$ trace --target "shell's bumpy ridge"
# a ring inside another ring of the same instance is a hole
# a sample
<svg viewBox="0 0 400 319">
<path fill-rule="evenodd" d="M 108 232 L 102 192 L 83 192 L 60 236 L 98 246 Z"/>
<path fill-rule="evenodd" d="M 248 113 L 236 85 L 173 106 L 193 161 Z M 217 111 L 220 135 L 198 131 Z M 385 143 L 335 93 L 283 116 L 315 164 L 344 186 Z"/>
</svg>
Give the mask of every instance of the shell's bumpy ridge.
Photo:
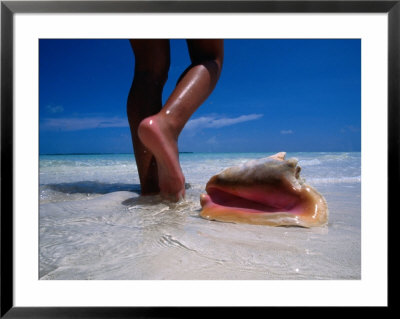
<svg viewBox="0 0 400 319">
<path fill-rule="evenodd" d="M 206 194 L 201 194 L 200 201 L 202 208 L 200 216 L 207 219 L 226 222 L 256 224 L 275 226 L 298 226 L 307 227 L 322 226 L 327 224 L 329 212 L 326 200 L 319 192 L 305 182 L 300 176 L 301 169 L 296 158 L 285 160 L 286 152 L 281 152 L 269 157 L 250 161 L 240 165 L 228 168 L 211 178 L 206 185 Z"/>
</svg>

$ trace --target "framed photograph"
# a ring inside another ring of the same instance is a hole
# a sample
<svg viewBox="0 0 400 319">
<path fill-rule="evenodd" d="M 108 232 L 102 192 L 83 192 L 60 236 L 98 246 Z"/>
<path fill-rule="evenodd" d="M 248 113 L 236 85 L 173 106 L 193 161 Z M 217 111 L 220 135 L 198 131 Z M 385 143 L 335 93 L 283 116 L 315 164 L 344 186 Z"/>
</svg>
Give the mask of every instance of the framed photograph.
<svg viewBox="0 0 400 319">
<path fill-rule="evenodd" d="M 399 207 L 394 202 L 394 183 L 398 181 L 400 1 L 276 1 L 1 1 L 1 316 L 9 318 L 52 317 L 181 317 L 193 311 L 225 311 L 227 307 L 236 307 L 238 312 L 269 307 L 286 307 L 297 311 L 311 307 L 389 307 L 389 215 Z"/>
</svg>

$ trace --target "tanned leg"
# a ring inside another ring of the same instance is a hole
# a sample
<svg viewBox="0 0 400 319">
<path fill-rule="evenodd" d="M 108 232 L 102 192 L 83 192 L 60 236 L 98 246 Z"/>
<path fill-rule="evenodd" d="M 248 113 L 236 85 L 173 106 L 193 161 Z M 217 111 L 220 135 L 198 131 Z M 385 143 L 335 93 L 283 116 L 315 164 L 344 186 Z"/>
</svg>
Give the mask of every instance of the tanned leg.
<svg viewBox="0 0 400 319">
<path fill-rule="evenodd" d="M 214 89 L 220 75 L 223 59 L 223 40 L 187 40 L 188 48 L 192 63 L 185 71 L 180 78 L 174 90 L 161 111 L 154 115 L 146 118 L 140 123 L 138 131 L 139 136 L 144 145 L 154 154 L 157 162 L 160 191 L 161 195 L 173 201 L 177 201 L 185 196 L 185 179 L 179 163 L 178 138 L 183 128 L 191 116 L 196 110 L 206 99 Z"/>
<path fill-rule="evenodd" d="M 170 62 L 170 49 L 169 40 L 130 40 L 131 45 L 135 56 L 135 69 L 133 82 L 129 94 L 127 104 L 127 112 L 132 138 L 141 187 L 141 194 L 144 195 L 156 194 L 160 191 L 157 165 L 156 160 L 150 149 L 145 146 L 139 138 L 138 129 L 140 122 L 144 119 L 159 112 L 162 106 L 162 93 L 164 85 L 167 79 Z"/>
</svg>

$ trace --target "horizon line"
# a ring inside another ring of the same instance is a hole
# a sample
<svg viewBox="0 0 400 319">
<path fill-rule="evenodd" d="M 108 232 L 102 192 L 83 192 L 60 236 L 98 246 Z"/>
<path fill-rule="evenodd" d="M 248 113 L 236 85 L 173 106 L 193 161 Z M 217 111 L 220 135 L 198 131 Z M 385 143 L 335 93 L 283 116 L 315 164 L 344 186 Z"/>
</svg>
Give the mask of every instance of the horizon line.
<svg viewBox="0 0 400 319">
<path fill-rule="evenodd" d="M 191 154 L 198 153 L 196 154 L 205 153 L 211 153 L 209 154 L 216 153 L 276 153 L 280 152 L 293 153 L 330 153 L 334 152 L 349 153 L 361 153 L 361 150 L 357 151 L 334 150 L 330 151 L 241 151 L 235 152 L 231 151 L 227 152 L 220 152 L 210 151 L 201 152 L 183 151 L 178 153 L 181 154 Z M 73 152 L 69 153 L 40 153 L 39 156 L 42 155 L 117 155 L 115 154 L 122 155 L 130 155 L 134 156 L 134 153 L 122 152 L 90 152 L 86 153 L 76 152 Z"/>
</svg>

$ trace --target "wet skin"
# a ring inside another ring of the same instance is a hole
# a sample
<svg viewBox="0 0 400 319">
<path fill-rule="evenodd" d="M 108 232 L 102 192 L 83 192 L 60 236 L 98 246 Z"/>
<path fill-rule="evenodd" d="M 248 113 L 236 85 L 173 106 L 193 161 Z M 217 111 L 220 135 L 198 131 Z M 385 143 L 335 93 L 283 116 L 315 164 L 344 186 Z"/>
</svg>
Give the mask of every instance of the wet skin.
<svg viewBox="0 0 400 319">
<path fill-rule="evenodd" d="M 167 79 L 170 62 L 170 47 L 169 40 L 162 39 L 160 40 L 130 40 L 135 57 L 135 73 L 127 104 L 127 109 L 135 155 L 143 195 L 160 193 L 163 197 L 173 201 L 177 201 L 185 196 L 185 178 L 179 163 L 178 138 L 185 125 L 197 108 L 203 103 L 213 90 L 220 76 L 223 60 L 223 40 L 187 40 L 188 49 L 191 60 L 191 64 L 183 73 L 179 79 L 176 86 L 163 107 L 162 104 L 162 90 Z"/>
</svg>

